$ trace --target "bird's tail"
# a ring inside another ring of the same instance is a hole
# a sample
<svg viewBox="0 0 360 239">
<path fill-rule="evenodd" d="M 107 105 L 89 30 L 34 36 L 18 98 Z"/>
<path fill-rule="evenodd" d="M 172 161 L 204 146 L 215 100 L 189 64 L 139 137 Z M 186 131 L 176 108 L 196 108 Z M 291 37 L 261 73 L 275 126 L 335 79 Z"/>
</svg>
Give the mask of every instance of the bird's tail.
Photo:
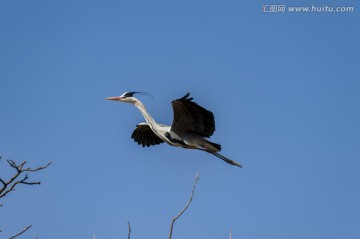
<svg viewBox="0 0 360 239">
<path fill-rule="evenodd" d="M 229 159 L 222 155 L 217 152 L 214 152 L 206 151 L 214 155 L 228 163 L 232 165 L 239 166 L 237 167 L 241 167 L 243 166 L 235 161 Z"/>
</svg>

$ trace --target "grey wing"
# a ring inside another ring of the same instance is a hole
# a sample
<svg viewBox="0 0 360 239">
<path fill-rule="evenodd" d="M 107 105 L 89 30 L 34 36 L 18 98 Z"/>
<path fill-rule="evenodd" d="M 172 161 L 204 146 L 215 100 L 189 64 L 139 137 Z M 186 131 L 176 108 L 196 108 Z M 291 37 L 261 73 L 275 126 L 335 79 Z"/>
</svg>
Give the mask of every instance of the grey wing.
<svg viewBox="0 0 360 239">
<path fill-rule="evenodd" d="M 153 145 L 157 145 L 164 142 L 164 141 L 157 136 L 151 129 L 149 125 L 146 123 L 141 123 L 139 124 L 138 124 L 132 134 L 131 138 L 133 138 L 135 142 L 136 142 L 144 147 L 148 147 Z"/>
<path fill-rule="evenodd" d="M 187 93 L 185 96 L 172 102 L 174 116 L 171 128 L 171 130 L 178 134 L 187 133 L 195 133 L 203 137 L 209 137 L 214 134 L 215 128 L 215 122 L 213 113 L 200 106 L 194 102 L 192 97 L 189 97 L 191 93 Z"/>
</svg>

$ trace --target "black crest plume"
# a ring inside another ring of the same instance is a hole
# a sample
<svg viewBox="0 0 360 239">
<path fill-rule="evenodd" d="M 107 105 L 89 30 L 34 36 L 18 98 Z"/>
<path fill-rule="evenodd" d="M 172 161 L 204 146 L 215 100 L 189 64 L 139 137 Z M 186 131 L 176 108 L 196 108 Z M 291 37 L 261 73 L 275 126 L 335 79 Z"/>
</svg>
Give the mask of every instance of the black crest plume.
<svg viewBox="0 0 360 239">
<path fill-rule="evenodd" d="M 142 95 L 149 96 L 153 98 L 154 97 L 150 94 L 145 92 L 126 92 L 121 96 L 127 97 L 131 97 L 135 95 L 136 94 Z"/>
</svg>

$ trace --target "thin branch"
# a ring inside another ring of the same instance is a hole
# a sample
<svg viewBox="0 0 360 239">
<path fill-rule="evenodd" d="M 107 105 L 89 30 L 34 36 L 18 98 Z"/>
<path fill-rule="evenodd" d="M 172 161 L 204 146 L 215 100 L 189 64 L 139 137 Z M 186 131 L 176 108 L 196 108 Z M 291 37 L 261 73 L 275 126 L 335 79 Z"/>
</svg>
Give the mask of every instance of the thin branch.
<svg viewBox="0 0 360 239">
<path fill-rule="evenodd" d="M 51 162 L 47 163 L 46 165 L 35 168 L 23 168 L 27 161 L 24 161 L 19 164 L 12 160 L 6 160 L 10 167 L 16 170 L 16 171 L 12 176 L 10 179 L 6 180 L 4 178 L 0 178 L 0 182 L 2 185 L 2 187 L 0 187 L 0 198 L 2 198 L 12 191 L 14 191 L 16 186 L 19 184 L 32 185 L 36 185 L 41 183 L 39 182 L 28 182 L 29 176 L 28 174 L 47 168 L 51 163 Z M 9 239 L 13 239 L 21 235 L 27 231 L 28 229 L 32 227 L 32 225 L 30 225 L 26 227 L 21 231 L 15 235 L 9 238 Z M 0 203 L 0 207 L 4 205 Z M 1 155 L 0 157 L 0 161 L 2 159 Z M 0 232 L 2 231 L 1 229 Z"/>
<path fill-rule="evenodd" d="M 131 233 L 131 227 L 129 222 L 127 222 L 128 224 L 128 239 L 130 239 Z"/>
<path fill-rule="evenodd" d="M 22 230 L 22 231 L 15 235 L 9 238 L 9 239 L 13 239 L 19 236 L 25 232 L 30 228 L 33 226 L 31 225 L 28 226 Z"/>
<path fill-rule="evenodd" d="M 230 235 L 229 239 L 232 239 L 232 231 L 230 231 Z"/>
<path fill-rule="evenodd" d="M 6 185 L 6 182 L 4 181 L 0 178 L 0 182 L 4 185 Z"/>
<path fill-rule="evenodd" d="M 18 165 L 17 165 L 15 161 L 11 160 L 7 160 L 8 164 L 17 171 L 16 172 L 8 181 L 3 180 L 5 179 L 0 178 L 0 182 L 4 185 L 0 188 L 0 198 L 4 197 L 10 192 L 15 190 L 15 188 L 18 184 L 33 185 L 38 185 L 41 183 L 39 182 L 28 182 L 28 174 L 24 174 L 26 175 L 20 180 L 17 180 L 20 175 L 25 172 L 34 172 L 45 169 L 46 168 L 52 163 L 50 162 L 46 164 L 46 165 L 35 168 L 23 168 L 26 163 L 26 161 L 24 161 Z"/>
<path fill-rule="evenodd" d="M 11 160 L 7 160 L 8 164 L 12 167 L 18 171 L 22 170 L 22 168 L 24 165 L 25 163 L 26 165 L 26 161 L 23 161 L 21 164 L 17 165 L 16 165 L 15 161 Z"/>
<path fill-rule="evenodd" d="M 173 218 L 171 223 L 169 235 L 169 239 L 171 239 L 174 225 L 175 221 L 185 212 L 190 205 L 192 201 L 195 189 L 197 182 L 199 179 L 199 173 L 196 173 L 196 175 L 192 190 L 191 195 L 187 203 L 183 209 Z"/>
<path fill-rule="evenodd" d="M 27 168 L 22 171 L 26 172 L 24 171 L 31 172 L 35 172 L 41 170 L 42 170 L 48 167 L 52 162 L 47 163 L 46 165 L 42 166 L 39 167 L 34 169 L 30 168 Z"/>
</svg>

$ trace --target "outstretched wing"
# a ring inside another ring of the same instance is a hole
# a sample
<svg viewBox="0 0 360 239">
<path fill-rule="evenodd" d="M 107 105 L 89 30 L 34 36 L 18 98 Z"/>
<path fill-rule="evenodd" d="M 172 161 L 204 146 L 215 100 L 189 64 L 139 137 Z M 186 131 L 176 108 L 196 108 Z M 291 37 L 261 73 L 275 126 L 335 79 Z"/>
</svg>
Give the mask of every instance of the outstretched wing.
<svg viewBox="0 0 360 239">
<path fill-rule="evenodd" d="M 185 96 L 179 99 L 172 101 L 174 116 L 171 128 L 172 131 L 180 135 L 183 133 L 195 133 L 203 137 L 209 137 L 214 134 L 215 128 L 215 124 L 214 117 L 213 113 L 200 106 L 194 102 L 192 97 L 189 97 L 191 93 L 187 93 Z"/>
<path fill-rule="evenodd" d="M 137 142 L 140 146 L 140 144 L 144 147 L 148 147 L 153 145 L 157 145 L 164 142 L 164 141 L 157 136 L 151 129 L 147 123 L 142 123 L 138 124 L 132 134 L 131 138 L 133 138 L 135 142 Z"/>
</svg>

